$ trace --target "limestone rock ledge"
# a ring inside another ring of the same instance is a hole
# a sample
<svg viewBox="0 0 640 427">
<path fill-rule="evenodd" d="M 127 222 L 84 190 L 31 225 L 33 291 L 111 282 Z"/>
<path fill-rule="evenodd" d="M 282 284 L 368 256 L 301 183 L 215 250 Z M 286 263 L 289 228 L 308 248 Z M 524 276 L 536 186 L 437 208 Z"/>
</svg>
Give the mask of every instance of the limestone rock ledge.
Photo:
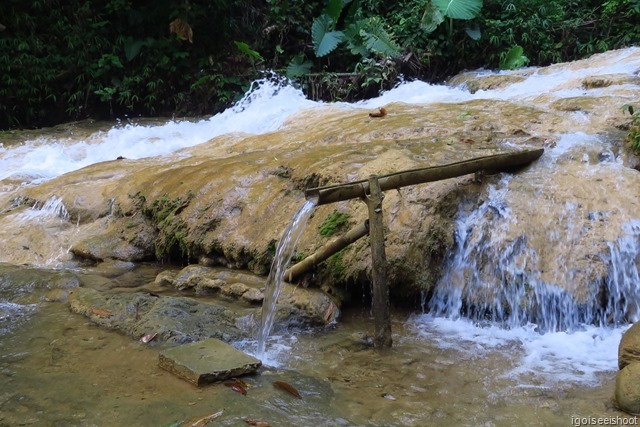
<svg viewBox="0 0 640 427">
<path fill-rule="evenodd" d="M 261 277 L 245 273 L 208 267 L 195 264 L 186 267 L 177 273 L 162 271 L 156 278 L 155 283 L 160 286 L 170 286 L 180 291 L 193 291 L 198 295 L 214 295 L 223 299 L 242 302 L 251 306 L 259 306 L 264 298 L 265 279 Z M 337 320 L 340 315 L 339 306 L 340 302 L 331 298 L 324 292 L 315 288 L 306 288 L 284 283 L 278 301 L 276 309 L 276 326 L 297 327 L 316 326 L 329 324 Z"/>
</svg>

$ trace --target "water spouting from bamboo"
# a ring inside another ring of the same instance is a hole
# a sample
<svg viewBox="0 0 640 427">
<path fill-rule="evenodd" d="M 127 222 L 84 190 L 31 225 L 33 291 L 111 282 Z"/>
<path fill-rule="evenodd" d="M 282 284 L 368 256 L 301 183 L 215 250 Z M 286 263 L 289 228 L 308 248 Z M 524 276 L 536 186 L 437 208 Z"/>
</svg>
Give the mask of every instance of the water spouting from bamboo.
<svg viewBox="0 0 640 427">
<path fill-rule="evenodd" d="M 293 256 L 295 248 L 304 230 L 316 204 L 315 200 L 307 200 L 290 222 L 277 245 L 275 254 L 267 280 L 262 308 L 260 329 L 258 333 L 257 356 L 262 357 L 264 353 L 265 349 L 266 340 L 270 333 L 274 323 L 276 311 L 277 300 L 283 286 L 285 272 Z"/>
</svg>

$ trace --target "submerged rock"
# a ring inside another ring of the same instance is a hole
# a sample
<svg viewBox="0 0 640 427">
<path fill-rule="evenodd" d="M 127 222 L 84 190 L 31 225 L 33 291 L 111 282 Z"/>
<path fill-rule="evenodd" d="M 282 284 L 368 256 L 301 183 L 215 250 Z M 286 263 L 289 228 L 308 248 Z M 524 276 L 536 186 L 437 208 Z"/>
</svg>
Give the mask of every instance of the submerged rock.
<svg viewBox="0 0 640 427">
<path fill-rule="evenodd" d="M 123 293 L 108 294 L 86 288 L 77 288 L 69 295 L 68 302 L 71 311 L 87 316 L 95 323 L 106 328 L 119 330 L 133 338 L 138 339 L 149 333 L 157 333 L 157 341 L 181 344 L 212 337 L 218 338 L 228 342 L 247 337 L 249 333 L 236 327 L 236 319 L 242 315 L 214 302 L 201 302 L 187 297 L 166 297 L 137 293 L 133 294 Z"/>
</svg>

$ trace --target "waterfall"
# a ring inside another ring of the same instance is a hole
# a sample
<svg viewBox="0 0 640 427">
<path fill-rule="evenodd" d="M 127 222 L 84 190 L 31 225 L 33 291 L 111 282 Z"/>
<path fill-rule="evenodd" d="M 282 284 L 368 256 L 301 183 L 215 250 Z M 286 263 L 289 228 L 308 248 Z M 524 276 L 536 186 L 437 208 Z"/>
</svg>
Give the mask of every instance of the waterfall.
<svg viewBox="0 0 640 427">
<path fill-rule="evenodd" d="M 586 290 L 579 292 L 569 292 L 569 288 L 589 275 L 576 276 L 576 269 L 570 266 L 571 246 L 566 254 L 567 259 L 557 262 L 565 268 L 544 277 L 539 252 L 544 249 L 531 244 L 530 237 L 524 231 L 515 237 L 508 229 L 509 225 L 517 221 L 508 203 L 508 185 L 513 177 L 505 177 L 497 184 L 489 187 L 486 200 L 476 209 L 468 212 L 461 208 L 456 224 L 455 235 L 455 246 L 447 262 L 445 272 L 427 306 L 433 315 L 456 319 L 464 316 L 477 323 L 497 323 L 508 329 L 533 324 L 538 332 L 576 331 L 586 324 L 600 326 L 617 326 L 639 320 L 640 282 L 638 268 L 640 260 L 640 221 L 632 220 L 624 224 L 620 237 L 606 244 L 606 251 L 601 254 L 601 265 L 608 270 L 604 280 L 582 283 Z M 580 233 L 573 218 L 577 207 L 571 203 L 566 203 L 558 227 L 547 233 L 545 245 L 555 245 L 564 240 L 571 240 L 567 235 Z"/>
</svg>

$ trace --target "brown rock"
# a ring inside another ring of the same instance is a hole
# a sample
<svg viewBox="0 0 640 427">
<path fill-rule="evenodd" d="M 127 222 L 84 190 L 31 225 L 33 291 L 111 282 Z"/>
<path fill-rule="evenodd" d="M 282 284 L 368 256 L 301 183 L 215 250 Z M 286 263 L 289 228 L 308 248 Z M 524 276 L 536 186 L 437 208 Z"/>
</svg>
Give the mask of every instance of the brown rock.
<svg viewBox="0 0 640 427">
<path fill-rule="evenodd" d="M 236 299 L 240 298 L 243 294 L 249 290 L 249 287 L 243 283 L 238 282 L 222 287 L 221 291 L 223 295 L 232 298 Z"/>
<path fill-rule="evenodd" d="M 640 414 L 640 363 L 632 363 L 620 371 L 618 373 L 616 377 L 615 398 L 619 408 L 624 411 L 631 414 Z"/>
<path fill-rule="evenodd" d="M 176 273 L 172 271 L 163 271 L 158 274 L 155 279 L 154 283 L 159 286 L 164 287 L 168 287 L 173 285 L 173 282 L 176 276 Z"/>
<path fill-rule="evenodd" d="M 619 369 L 624 369 L 628 364 L 640 362 L 640 322 L 636 322 L 633 326 L 624 333 L 620 342 L 618 352 L 618 359 Z"/>
<path fill-rule="evenodd" d="M 259 289 L 255 288 L 249 288 L 246 292 L 242 294 L 242 299 L 252 304 L 261 304 L 264 299 L 264 295 Z"/>
</svg>

